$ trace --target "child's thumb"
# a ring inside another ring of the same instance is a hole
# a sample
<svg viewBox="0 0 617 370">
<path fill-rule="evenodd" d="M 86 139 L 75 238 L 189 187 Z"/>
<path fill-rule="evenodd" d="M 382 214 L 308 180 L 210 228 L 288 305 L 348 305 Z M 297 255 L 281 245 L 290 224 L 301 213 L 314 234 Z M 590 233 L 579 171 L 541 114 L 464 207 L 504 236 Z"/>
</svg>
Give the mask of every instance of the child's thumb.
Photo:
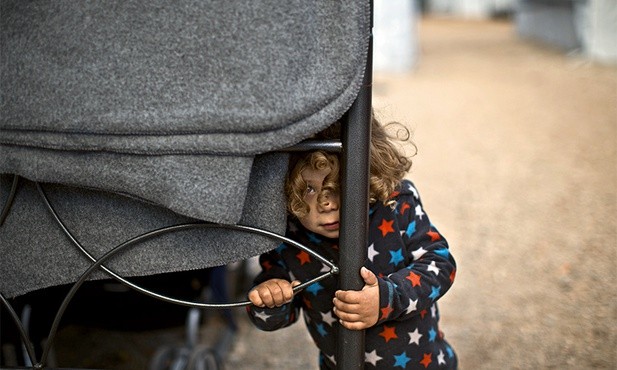
<svg viewBox="0 0 617 370">
<path fill-rule="evenodd" d="M 377 285 L 377 278 L 375 274 L 371 271 L 365 267 L 362 267 L 360 272 L 363 279 L 366 285 L 372 286 Z"/>
</svg>

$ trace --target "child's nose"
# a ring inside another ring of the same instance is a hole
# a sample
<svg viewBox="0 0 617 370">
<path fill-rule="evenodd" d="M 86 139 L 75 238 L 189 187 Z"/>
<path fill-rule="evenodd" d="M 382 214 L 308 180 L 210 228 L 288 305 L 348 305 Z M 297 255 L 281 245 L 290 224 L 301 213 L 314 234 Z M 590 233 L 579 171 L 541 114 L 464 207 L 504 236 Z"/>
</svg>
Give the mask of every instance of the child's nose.
<svg viewBox="0 0 617 370">
<path fill-rule="evenodd" d="M 322 209 L 326 211 L 335 210 L 339 209 L 338 208 L 338 197 L 331 194 L 325 194 L 320 198 L 322 198 L 320 204 Z"/>
</svg>

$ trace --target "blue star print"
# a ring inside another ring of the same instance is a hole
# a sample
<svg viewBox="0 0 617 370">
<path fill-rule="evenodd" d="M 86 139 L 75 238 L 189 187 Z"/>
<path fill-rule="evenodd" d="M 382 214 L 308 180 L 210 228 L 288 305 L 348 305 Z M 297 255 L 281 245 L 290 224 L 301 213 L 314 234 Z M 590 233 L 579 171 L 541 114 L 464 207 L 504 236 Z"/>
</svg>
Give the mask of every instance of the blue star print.
<svg viewBox="0 0 617 370">
<path fill-rule="evenodd" d="M 405 368 L 407 363 L 411 360 L 406 354 L 406 352 L 404 352 L 399 355 L 395 355 L 394 358 L 395 358 L 395 362 L 394 366 L 397 367 Z"/>
<path fill-rule="evenodd" d="M 284 243 L 281 243 L 276 249 L 276 250 L 278 253 L 282 253 L 282 251 L 284 251 L 287 247 L 288 246 Z"/>
<path fill-rule="evenodd" d="M 434 253 L 435 253 L 445 258 L 448 258 L 450 254 L 449 250 L 445 248 L 441 248 L 434 251 Z"/>
<path fill-rule="evenodd" d="M 398 250 L 389 252 L 391 255 L 391 259 L 389 263 L 394 265 L 396 266 L 397 265 L 404 260 L 404 257 L 402 255 L 402 249 L 398 249 Z"/>
<path fill-rule="evenodd" d="M 406 230 L 406 235 L 409 237 L 415 233 L 416 229 L 416 221 L 413 221 L 413 222 L 409 224 Z"/>
<path fill-rule="evenodd" d="M 433 286 L 432 288 L 431 286 L 431 293 L 429 296 L 433 301 L 437 299 L 439 297 L 440 293 L 441 287 L 437 286 Z"/>
<path fill-rule="evenodd" d="M 317 282 L 318 283 L 314 283 L 307 287 L 306 290 L 316 296 L 320 290 L 324 289 L 322 285 L 321 284 Z"/>
<path fill-rule="evenodd" d="M 316 236 L 316 234 L 309 232 L 307 235 L 309 239 L 312 243 L 318 244 L 321 243 L 321 239 Z"/>
<path fill-rule="evenodd" d="M 327 334 L 327 332 L 322 322 L 316 326 L 317 328 L 317 330 L 322 337 L 325 337 Z"/>
<path fill-rule="evenodd" d="M 434 342 L 436 338 L 437 333 L 435 329 L 433 328 L 431 328 L 428 333 L 429 335 L 429 340 L 430 342 Z"/>
</svg>

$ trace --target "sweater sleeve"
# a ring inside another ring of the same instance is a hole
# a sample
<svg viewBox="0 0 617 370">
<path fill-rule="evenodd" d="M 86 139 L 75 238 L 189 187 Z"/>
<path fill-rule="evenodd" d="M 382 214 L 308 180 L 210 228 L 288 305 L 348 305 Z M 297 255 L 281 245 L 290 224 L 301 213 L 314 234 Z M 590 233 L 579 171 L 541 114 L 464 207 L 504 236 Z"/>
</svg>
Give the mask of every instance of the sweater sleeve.
<svg viewBox="0 0 617 370">
<path fill-rule="evenodd" d="M 412 194 L 400 197 L 396 207 L 393 211 L 394 217 L 398 224 L 396 228 L 401 236 L 405 249 L 405 266 L 385 276 L 379 276 L 378 281 L 380 292 L 380 315 L 379 322 L 390 320 L 405 320 L 416 315 L 422 315 L 441 297 L 447 292 L 453 283 L 456 272 L 456 264 L 446 240 L 430 221 L 428 215 L 424 212 L 421 200 L 412 184 L 404 181 L 403 186 L 412 186 Z"/>
<path fill-rule="evenodd" d="M 266 307 L 258 307 L 254 305 L 250 305 L 246 308 L 248 316 L 255 326 L 260 329 L 266 331 L 273 331 L 291 325 L 297 321 L 301 302 L 297 295 L 292 302 L 279 307 L 270 308 Z M 255 286 L 269 279 L 278 278 L 290 281 L 292 280 L 284 262 L 279 253 L 279 249 L 260 255 L 259 262 L 262 270 L 253 281 Z"/>
</svg>

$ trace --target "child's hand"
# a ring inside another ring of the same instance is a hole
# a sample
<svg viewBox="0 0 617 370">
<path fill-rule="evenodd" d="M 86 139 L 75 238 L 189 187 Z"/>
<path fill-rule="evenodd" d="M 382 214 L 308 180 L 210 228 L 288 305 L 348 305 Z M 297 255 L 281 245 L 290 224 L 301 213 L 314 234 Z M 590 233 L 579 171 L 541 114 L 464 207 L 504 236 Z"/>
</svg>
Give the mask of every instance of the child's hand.
<svg viewBox="0 0 617 370">
<path fill-rule="evenodd" d="M 283 279 L 270 279 L 254 287 L 249 293 L 248 298 L 255 306 L 272 308 L 275 307 L 279 307 L 291 301 L 293 297 L 294 293 L 292 289 L 301 283 L 297 281 L 290 282 Z"/>
<path fill-rule="evenodd" d="M 341 325 L 350 330 L 362 330 L 371 327 L 377 323 L 379 316 L 379 289 L 376 277 L 374 273 L 362 266 L 360 272 L 365 284 L 361 291 L 356 291 L 352 290 L 344 291 L 340 290 L 336 292 L 333 301 L 335 314 L 339 317 Z"/>
</svg>

